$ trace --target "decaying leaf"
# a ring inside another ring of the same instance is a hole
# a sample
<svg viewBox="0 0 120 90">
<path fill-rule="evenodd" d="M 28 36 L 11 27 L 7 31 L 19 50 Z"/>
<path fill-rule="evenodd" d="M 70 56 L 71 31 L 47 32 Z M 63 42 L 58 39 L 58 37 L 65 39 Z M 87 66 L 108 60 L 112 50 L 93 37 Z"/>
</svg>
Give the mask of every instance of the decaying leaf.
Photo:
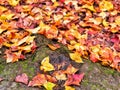
<svg viewBox="0 0 120 90">
<path fill-rule="evenodd" d="M 50 71 L 54 70 L 54 67 L 51 63 L 50 65 L 49 58 L 50 57 L 45 57 L 42 61 L 41 63 L 40 70 L 42 70 L 46 72 L 46 71 Z"/>
</svg>

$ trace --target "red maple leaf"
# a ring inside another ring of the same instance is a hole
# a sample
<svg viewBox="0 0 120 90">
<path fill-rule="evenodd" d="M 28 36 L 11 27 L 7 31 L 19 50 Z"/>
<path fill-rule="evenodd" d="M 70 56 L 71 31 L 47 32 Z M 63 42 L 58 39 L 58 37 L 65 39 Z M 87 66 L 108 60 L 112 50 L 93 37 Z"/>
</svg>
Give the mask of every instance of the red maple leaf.
<svg viewBox="0 0 120 90">
<path fill-rule="evenodd" d="M 68 85 L 66 86 L 73 85 L 79 85 L 79 84 L 83 78 L 84 77 L 84 73 L 80 74 L 76 74 L 68 75 L 68 78 L 64 85 Z"/>
</svg>

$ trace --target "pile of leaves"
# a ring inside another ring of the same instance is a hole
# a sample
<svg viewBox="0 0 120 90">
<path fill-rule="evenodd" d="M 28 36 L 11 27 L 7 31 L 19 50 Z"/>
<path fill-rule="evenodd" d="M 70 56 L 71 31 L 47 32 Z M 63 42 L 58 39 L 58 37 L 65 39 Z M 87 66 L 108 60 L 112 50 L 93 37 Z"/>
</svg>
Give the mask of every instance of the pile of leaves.
<svg viewBox="0 0 120 90">
<path fill-rule="evenodd" d="M 101 65 L 109 66 L 120 71 L 120 1 L 118 0 L 0 0 L 0 48 L 5 47 L 7 47 L 5 51 L 5 55 L 6 61 L 7 63 L 11 62 L 15 62 L 19 60 L 25 59 L 25 54 L 28 53 L 33 53 L 36 49 L 35 34 L 41 34 L 45 36 L 49 39 L 53 39 L 67 46 L 69 50 L 71 50 L 75 53 L 79 53 L 80 57 L 86 58 L 89 59 L 94 62 L 99 62 L 103 64 Z M 57 47 L 59 46 L 53 45 L 55 46 L 47 45 L 53 49 L 59 48 Z M 44 66 L 40 68 L 44 70 L 45 72 L 46 70 Z M 48 61 L 45 61 L 41 63 L 48 63 Z M 41 74 L 38 74 L 38 77 L 41 76 Z M 46 76 L 42 75 L 42 78 Z M 68 78 L 71 77 L 68 74 Z M 30 85 L 34 86 L 34 84 L 30 84 Z M 46 80 L 44 81 L 48 81 L 50 80 Z M 57 75 L 59 72 L 58 70 Z M 52 67 L 51 64 L 50 67 Z"/>
</svg>

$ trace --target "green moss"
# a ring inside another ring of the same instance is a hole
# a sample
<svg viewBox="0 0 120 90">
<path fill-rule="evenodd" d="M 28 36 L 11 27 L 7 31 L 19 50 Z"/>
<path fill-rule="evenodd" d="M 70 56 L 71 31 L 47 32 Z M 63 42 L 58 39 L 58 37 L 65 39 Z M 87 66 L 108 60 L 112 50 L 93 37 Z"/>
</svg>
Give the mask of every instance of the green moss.
<svg viewBox="0 0 120 90">
<path fill-rule="evenodd" d="M 89 82 L 90 81 L 86 80 L 83 79 L 81 84 L 84 86 L 88 86 Z"/>
<path fill-rule="evenodd" d="M 0 65 L 0 73 L 1 75 L 5 67 L 5 65 L 1 64 Z"/>
<path fill-rule="evenodd" d="M 104 69 L 103 71 L 104 73 L 110 75 L 108 74 L 113 75 L 115 72 L 115 70 L 109 69 Z"/>
</svg>

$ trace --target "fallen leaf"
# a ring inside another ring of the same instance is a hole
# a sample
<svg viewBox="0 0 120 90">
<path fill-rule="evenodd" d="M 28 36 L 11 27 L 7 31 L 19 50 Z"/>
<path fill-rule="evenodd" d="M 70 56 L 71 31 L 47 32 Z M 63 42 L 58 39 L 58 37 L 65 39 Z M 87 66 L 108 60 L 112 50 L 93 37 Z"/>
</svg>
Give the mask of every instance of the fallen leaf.
<svg viewBox="0 0 120 90">
<path fill-rule="evenodd" d="M 64 72 L 64 73 L 69 74 L 74 74 L 79 70 L 77 69 L 70 64 Z"/>
<path fill-rule="evenodd" d="M 75 52 L 76 53 L 69 53 L 71 59 L 78 63 L 83 63 L 82 59 L 79 53 Z"/>
<path fill-rule="evenodd" d="M 49 57 L 45 57 L 42 61 L 41 63 L 40 70 L 42 70 L 46 72 L 46 71 L 50 71 L 54 70 L 54 66 L 53 65 L 49 63 Z"/>
<path fill-rule="evenodd" d="M 63 71 L 55 71 L 53 74 L 54 77 L 58 80 L 66 80 L 67 79 L 66 74 L 65 75 Z"/>
<path fill-rule="evenodd" d="M 73 85 L 78 85 L 79 87 L 81 80 L 82 82 L 83 76 L 84 78 L 84 73 L 80 74 L 76 74 L 68 75 L 68 78 L 64 85 L 66 86 Z"/>
<path fill-rule="evenodd" d="M 50 45 L 52 44 L 47 44 L 48 46 L 51 50 L 55 50 L 61 47 L 60 46 L 59 44 L 54 44 Z"/>
<path fill-rule="evenodd" d="M 28 86 L 40 86 L 46 83 L 47 82 L 46 78 L 44 74 L 38 74 L 34 77 L 33 77 L 32 81 L 29 82 Z"/>
<path fill-rule="evenodd" d="M 74 90 L 76 89 L 70 86 L 65 86 L 65 90 Z"/>
<path fill-rule="evenodd" d="M 18 2 L 21 0 L 7 0 L 10 5 L 15 6 L 20 3 Z"/>
<path fill-rule="evenodd" d="M 99 4 L 100 10 L 104 11 L 108 10 L 109 11 L 113 9 L 113 5 L 112 2 L 104 0 L 102 0 Z"/>
<path fill-rule="evenodd" d="M 43 86 L 44 86 L 46 90 L 53 90 L 53 89 L 55 86 L 55 84 L 50 82 L 46 82 Z"/>
<path fill-rule="evenodd" d="M 28 84 L 28 77 L 26 73 L 23 73 L 23 74 L 16 76 L 15 81 L 18 82 L 26 84 Z"/>
</svg>

